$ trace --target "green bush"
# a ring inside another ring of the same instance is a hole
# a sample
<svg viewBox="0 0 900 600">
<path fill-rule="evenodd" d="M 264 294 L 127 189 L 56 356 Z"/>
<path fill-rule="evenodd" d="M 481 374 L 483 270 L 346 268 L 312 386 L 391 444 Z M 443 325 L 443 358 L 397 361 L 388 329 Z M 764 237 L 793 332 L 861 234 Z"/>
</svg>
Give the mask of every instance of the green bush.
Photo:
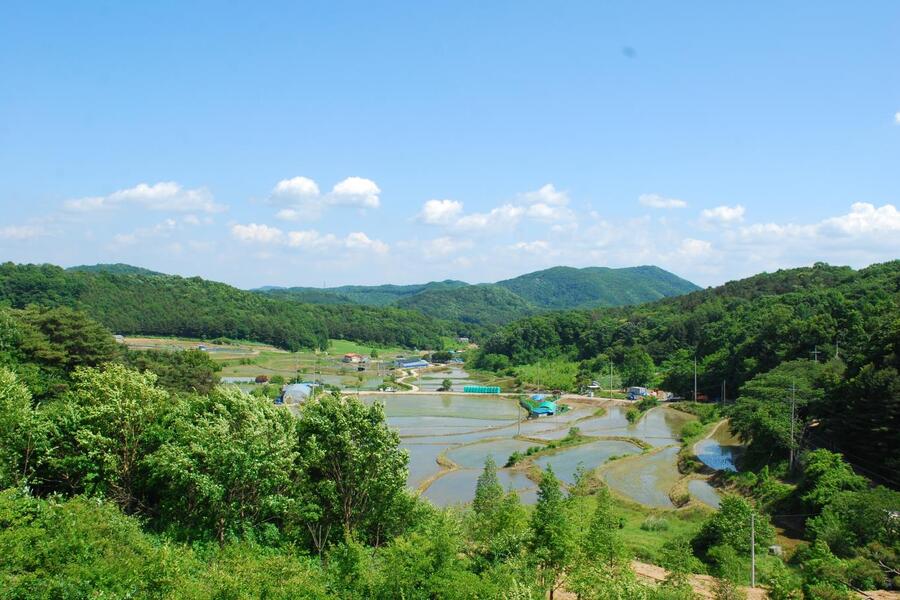
<svg viewBox="0 0 900 600">
<path fill-rule="evenodd" d="M 654 532 L 668 531 L 670 525 L 667 519 L 655 516 L 649 516 L 641 523 L 640 528 L 645 531 Z"/>
</svg>

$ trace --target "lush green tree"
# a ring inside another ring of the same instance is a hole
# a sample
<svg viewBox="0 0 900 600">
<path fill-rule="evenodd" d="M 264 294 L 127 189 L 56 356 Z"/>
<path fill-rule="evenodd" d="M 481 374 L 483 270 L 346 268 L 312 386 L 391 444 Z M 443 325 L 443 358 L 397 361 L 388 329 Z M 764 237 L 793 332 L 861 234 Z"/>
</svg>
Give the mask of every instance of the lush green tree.
<svg viewBox="0 0 900 600">
<path fill-rule="evenodd" d="M 452 391 L 452 389 L 453 383 L 451 379 L 447 378 L 445 378 L 442 382 L 440 387 L 438 391 Z"/>
<path fill-rule="evenodd" d="M 663 377 L 661 384 L 662 388 L 688 399 L 693 399 L 695 368 L 695 354 L 691 349 L 683 348 L 674 352 L 664 360 L 661 366 Z M 698 367 L 698 377 L 702 375 Z"/>
<path fill-rule="evenodd" d="M 558 480 L 549 466 L 542 474 L 538 489 L 538 498 L 531 520 L 531 530 L 530 549 L 538 570 L 542 588 L 549 592 L 551 600 L 560 582 L 559 577 L 569 565 L 574 549 L 572 529 L 565 510 L 565 501 Z"/>
<path fill-rule="evenodd" d="M 806 505 L 808 509 L 818 512 L 831 503 L 840 492 L 850 490 L 864 490 L 867 486 L 867 481 L 864 477 L 857 475 L 841 455 L 824 449 L 819 449 L 806 453 L 803 457 L 803 469 L 801 481 L 797 489 L 796 494 Z"/>
<path fill-rule="evenodd" d="M 774 539 L 775 532 L 767 516 L 758 513 L 748 501 L 736 495 L 726 495 L 722 500 L 719 510 L 709 517 L 703 524 L 692 542 L 695 553 L 702 558 L 709 558 L 709 553 L 714 547 L 727 546 L 740 554 L 749 556 L 751 544 L 751 515 L 754 520 L 756 551 L 762 554 Z"/>
<path fill-rule="evenodd" d="M 157 375 L 157 385 L 171 392 L 192 392 L 200 394 L 208 394 L 219 381 L 217 373 L 222 368 L 221 364 L 211 359 L 208 353 L 197 350 L 188 350 L 175 352 L 151 351 L 127 351 L 122 362 L 131 368 L 141 371 L 151 371 Z"/>
<path fill-rule="evenodd" d="M 875 543 L 888 547 L 897 546 L 900 554 L 900 526 L 895 512 L 900 504 L 900 492 L 880 486 L 875 488 L 856 491 L 840 491 L 829 495 L 830 500 L 820 515 L 813 518 L 807 524 L 809 534 L 813 539 L 825 541 L 834 552 L 841 556 L 848 557 L 853 555 L 856 549 Z M 900 563 L 893 566 L 900 572 Z"/>
<path fill-rule="evenodd" d="M 817 416 L 816 405 L 822 402 L 825 395 L 824 384 L 830 371 L 829 365 L 807 360 L 800 360 L 784 363 L 765 373 L 756 376 L 744 385 L 735 405 L 728 409 L 731 429 L 749 443 L 747 460 L 750 465 L 756 466 L 779 460 L 787 460 L 791 447 L 799 457 L 810 422 Z M 791 440 L 791 406 L 792 398 L 795 405 L 794 416 L 794 436 Z"/>
<path fill-rule="evenodd" d="M 581 543 L 582 560 L 603 564 L 610 568 L 623 561 L 625 554 L 625 547 L 619 536 L 619 519 L 613 514 L 612 501 L 608 488 L 605 484 L 601 484 L 595 495 L 596 505 L 590 523 L 589 528 Z"/>
<path fill-rule="evenodd" d="M 69 373 L 79 367 L 95 367 L 115 359 L 118 355 L 118 350 L 110 331 L 83 313 L 66 307 L 52 308 L 30 306 L 19 313 L 21 320 L 37 329 L 58 353 L 59 366 Z"/>
<path fill-rule="evenodd" d="M 380 553 L 381 567 L 380 580 L 372 597 L 386 600 L 397 598 L 416 600 L 428 600 L 436 598 L 460 599 L 464 598 L 497 597 L 499 590 L 485 590 L 481 580 L 469 570 L 463 551 L 463 541 L 460 524 L 450 512 L 434 514 L 413 530 L 392 540 Z"/>
<path fill-rule="evenodd" d="M 297 499 L 293 496 L 292 480 L 294 464 L 297 457 L 294 419 L 290 413 L 273 406 L 270 402 L 252 397 L 233 387 L 215 389 L 210 395 L 192 397 L 181 404 L 178 411 L 169 417 L 167 438 L 147 460 L 150 479 L 160 491 L 160 514 L 163 522 L 177 524 L 182 535 L 215 538 L 221 546 L 228 537 L 261 530 L 268 524 L 281 524 L 289 510 L 296 509 Z"/>
<path fill-rule="evenodd" d="M 297 424 L 298 453 L 297 462 L 298 482 L 302 503 L 300 519 L 309 532 L 312 543 L 320 551 L 324 550 L 332 539 L 347 533 L 366 543 L 379 544 L 392 534 L 389 528 L 401 518 L 408 501 L 404 490 L 407 477 L 408 454 L 399 447 L 399 436 L 387 427 L 382 405 L 376 403 L 368 407 L 355 397 L 342 397 L 336 393 L 322 395 L 304 407 Z"/>
<path fill-rule="evenodd" d="M 156 376 L 151 373 L 138 373 L 115 363 L 103 368 L 78 368 L 73 375 L 73 389 L 60 400 L 47 405 L 47 417 L 52 425 L 54 450 L 48 457 L 40 474 L 39 489 L 69 493 L 85 493 L 109 498 L 128 513 L 139 509 L 141 490 L 147 482 L 143 461 L 155 447 L 157 425 L 161 416 L 172 406 L 169 394 L 155 386 Z"/>
<path fill-rule="evenodd" d="M 469 534 L 473 551 L 476 556 L 490 563 L 495 563 L 517 553 L 520 549 L 527 533 L 526 513 L 515 491 L 504 492 L 497 475 L 497 467 L 492 456 L 488 456 L 482 473 L 477 481 L 471 516 L 469 520 Z"/>
<path fill-rule="evenodd" d="M 193 567 L 185 552 L 156 541 L 142 532 L 138 521 L 124 516 L 112 504 L 80 497 L 68 501 L 35 499 L 20 491 L 7 490 L 0 492 L 0 581 L 3 596 L 7 598 L 60 598 L 127 597 L 162 598 L 178 596 L 184 582 L 183 575 Z"/>
<path fill-rule="evenodd" d="M 623 356 L 621 368 L 623 384 L 626 386 L 641 386 L 648 385 L 655 376 L 655 368 L 652 357 L 643 349 L 638 347 L 634 347 L 626 350 Z"/>
<path fill-rule="evenodd" d="M 33 472 L 39 465 L 48 451 L 47 443 L 48 433 L 47 422 L 34 411 L 30 392 L 18 379 L 14 373 L 0 366 L 0 489 L 7 487 L 20 487 L 29 483 Z"/>
</svg>

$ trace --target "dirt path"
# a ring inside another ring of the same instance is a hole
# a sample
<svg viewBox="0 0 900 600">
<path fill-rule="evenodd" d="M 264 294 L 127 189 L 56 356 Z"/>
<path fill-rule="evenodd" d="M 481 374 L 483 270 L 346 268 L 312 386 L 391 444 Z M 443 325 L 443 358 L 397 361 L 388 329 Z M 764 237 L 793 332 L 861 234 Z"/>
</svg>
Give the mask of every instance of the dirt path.
<svg viewBox="0 0 900 600">
<path fill-rule="evenodd" d="M 632 561 L 632 567 L 637 576 L 642 579 L 657 583 L 664 581 L 668 573 L 664 568 L 654 565 L 637 561 Z M 702 598 L 715 598 L 714 590 L 717 579 L 707 575 L 692 575 L 689 579 L 691 586 L 696 594 Z M 768 596 L 766 590 L 758 587 L 754 588 L 745 587 L 740 589 L 745 592 L 748 600 L 765 600 Z"/>
<path fill-rule="evenodd" d="M 664 568 L 635 560 L 630 565 L 639 579 L 653 583 L 662 583 L 669 573 Z M 717 580 L 711 575 L 690 575 L 689 581 L 693 590 L 700 598 L 709 599 L 715 599 L 714 589 Z M 862 600 L 900 600 L 900 592 L 879 590 L 875 591 L 857 592 L 856 596 Z M 754 588 L 742 587 L 741 590 L 746 594 L 747 600 L 765 600 L 769 597 L 765 588 L 759 587 Z M 575 594 L 561 590 L 555 594 L 555 598 L 562 600 L 576 600 Z"/>
</svg>

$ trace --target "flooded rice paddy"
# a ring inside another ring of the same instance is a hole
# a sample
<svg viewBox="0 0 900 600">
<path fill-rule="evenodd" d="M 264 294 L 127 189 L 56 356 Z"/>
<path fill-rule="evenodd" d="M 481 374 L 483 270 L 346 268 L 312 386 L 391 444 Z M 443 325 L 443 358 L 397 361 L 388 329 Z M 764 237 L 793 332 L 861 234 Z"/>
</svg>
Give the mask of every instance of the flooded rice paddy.
<svg viewBox="0 0 900 600">
<path fill-rule="evenodd" d="M 712 436 L 697 442 L 693 449 L 699 460 L 712 469 L 736 472 L 737 468 L 736 464 L 744 449 L 738 438 L 731 434 L 727 424 L 722 424 L 714 431 Z"/>
<path fill-rule="evenodd" d="M 388 424 L 400 434 L 402 445 L 410 454 L 408 485 L 439 506 L 467 503 L 473 499 L 477 480 L 487 456 L 492 456 L 498 465 L 498 475 L 503 486 L 518 493 L 524 502 L 535 502 L 536 486 L 523 469 L 502 468 L 512 453 L 565 437 L 571 427 L 578 427 L 581 433 L 600 438 L 585 444 L 561 449 L 534 459 L 535 465 L 541 468 L 551 466 L 562 481 L 572 485 L 579 465 L 588 471 L 603 465 L 602 476 L 611 488 L 628 498 L 651 507 L 674 508 L 668 494 L 680 477 L 676 464 L 681 428 L 694 417 L 668 407 L 651 409 L 635 424 L 628 423 L 623 406 L 610 406 L 603 415 L 596 416 L 597 407 L 577 407 L 564 414 L 529 421 L 515 399 L 500 396 L 419 393 L 364 396 L 366 402 L 384 403 Z M 690 481 L 687 488 L 696 499 L 711 506 L 718 505 L 718 495 L 705 481 Z M 714 438 L 712 444 L 719 444 L 723 457 L 730 450 Z M 630 440 L 639 440 L 651 448 L 648 452 Z M 416 385 L 431 385 L 420 376 Z M 609 462 L 610 457 L 626 457 Z M 704 446 L 710 456 L 715 452 Z"/>
</svg>

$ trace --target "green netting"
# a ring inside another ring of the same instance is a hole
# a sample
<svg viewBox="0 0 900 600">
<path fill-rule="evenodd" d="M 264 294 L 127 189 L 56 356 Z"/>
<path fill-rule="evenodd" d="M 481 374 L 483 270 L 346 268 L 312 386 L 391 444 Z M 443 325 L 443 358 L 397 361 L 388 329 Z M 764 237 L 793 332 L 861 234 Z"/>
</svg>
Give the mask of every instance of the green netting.
<svg viewBox="0 0 900 600">
<path fill-rule="evenodd" d="M 496 386 L 483 386 L 467 385 L 469 386 L 464 386 L 463 391 L 467 393 L 476 393 L 497 394 L 501 393 L 500 387 Z"/>
</svg>

